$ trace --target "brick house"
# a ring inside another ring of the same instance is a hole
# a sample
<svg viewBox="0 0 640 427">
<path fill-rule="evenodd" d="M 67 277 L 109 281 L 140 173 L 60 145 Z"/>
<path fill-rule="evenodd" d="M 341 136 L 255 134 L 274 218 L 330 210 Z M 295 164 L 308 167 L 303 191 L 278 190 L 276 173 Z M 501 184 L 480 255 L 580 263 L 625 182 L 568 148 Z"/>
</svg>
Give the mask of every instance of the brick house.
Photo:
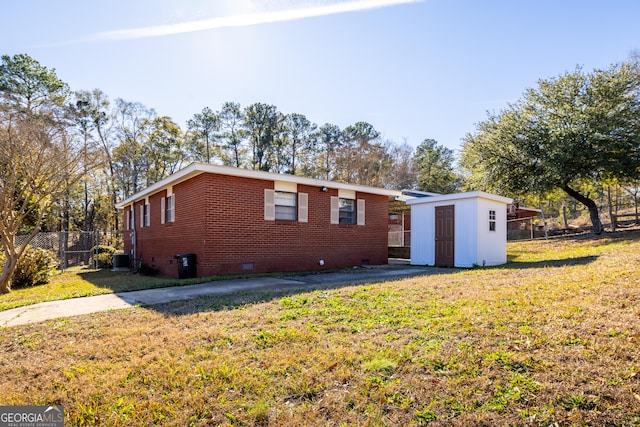
<svg viewBox="0 0 640 427">
<path fill-rule="evenodd" d="M 117 207 L 124 211 L 125 237 L 125 250 L 132 258 L 158 269 L 162 275 L 178 277 L 176 254 L 188 253 L 196 255 L 197 277 L 221 274 L 331 269 L 366 264 L 386 264 L 388 240 L 388 205 L 401 193 L 396 191 L 210 164 L 194 163 L 120 202 Z"/>
</svg>

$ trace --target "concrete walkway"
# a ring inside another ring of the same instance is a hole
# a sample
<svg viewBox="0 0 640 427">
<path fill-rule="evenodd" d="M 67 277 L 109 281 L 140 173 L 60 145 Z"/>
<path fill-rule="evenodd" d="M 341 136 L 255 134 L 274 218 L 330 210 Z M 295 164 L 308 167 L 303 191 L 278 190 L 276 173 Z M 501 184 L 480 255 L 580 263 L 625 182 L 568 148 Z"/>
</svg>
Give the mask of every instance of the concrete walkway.
<svg viewBox="0 0 640 427">
<path fill-rule="evenodd" d="M 220 296 L 243 292 L 275 291 L 305 289 L 315 289 L 324 285 L 347 284 L 368 281 L 372 282 L 439 272 L 440 269 L 394 265 L 325 273 L 305 274 L 280 278 L 264 277 L 247 279 L 225 280 L 191 285 L 126 292 L 45 302 L 3 311 L 0 311 L 0 326 L 13 326 L 34 323 L 64 317 L 69 317 L 103 311 L 141 306 L 150 306 L 175 301 L 192 299 L 205 296 Z"/>
</svg>

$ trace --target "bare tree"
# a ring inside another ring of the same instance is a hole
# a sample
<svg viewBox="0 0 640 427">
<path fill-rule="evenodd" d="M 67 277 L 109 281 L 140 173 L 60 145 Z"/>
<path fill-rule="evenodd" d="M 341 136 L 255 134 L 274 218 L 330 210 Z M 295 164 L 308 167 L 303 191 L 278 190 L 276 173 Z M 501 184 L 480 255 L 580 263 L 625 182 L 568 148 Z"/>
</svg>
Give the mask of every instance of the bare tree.
<svg viewBox="0 0 640 427">
<path fill-rule="evenodd" d="M 114 128 L 119 144 L 112 150 L 112 157 L 117 183 L 122 196 L 127 197 L 143 188 L 145 183 L 147 168 L 147 161 L 145 157 L 145 140 L 151 131 L 147 128 L 157 116 L 156 112 L 137 102 L 130 102 L 120 99 L 116 99 L 116 118 Z"/>
<path fill-rule="evenodd" d="M 49 212 L 53 203 L 63 196 L 68 187 L 76 183 L 82 177 L 84 155 L 82 147 L 77 147 L 68 138 L 64 129 L 53 127 L 40 120 L 33 118 L 18 118 L 14 116 L 3 114 L 0 125 L 0 231 L 5 258 L 5 262 L 0 278 L 0 292 L 5 293 L 11 291 L 11 283 L 20 257 L 30 242 L 40 230 L 43 219 Z M 27 225 L 31 225 L 27 238 L 18 245 L 15 238 Z"/>
<path fill-rule="evenodd" d="M 9 293 L 18 261 L 27 246 L 39 231 L 44 218 L 48 215 L 53 204 L 64 195 L 68 188 L 78 182 L 82 175 L 84 165 L 90 166 L 90 159 L 68 131 L 71 125 L 67 117 L 68 113 L 65 102 L 69 92 L 66 84 L 59 80 L 54 71 L 42 66 L 27 55 L 17 55 L 13 57 L 3 56 L 0 65 L 0 232 L 5 259 L 0 279 L 0 293 Z M 19 232 L 27 232 L 27 238 L 17 245 L 16 238 Z"/>
<path fill-rule="evenodd" d="M 119 229 L 119 213 L 115 206 L 118 200 L 118 191 L 116 187 L 116 167 L 113 160 L 112 151 L 114 147 L 114 127 L 115 115 L 110 102 L 108 96 L 98 89 L 90 91 L 80 91 L 76 92 L 75 96 L 78 101 L 82 101 L 85 107 L 84 111 L 91 122 L 89 126 L 91 130 L 91 136 L 102 153 L 100 165 L 105 179 L 105 185 L 110 198 L 109 207 L 110 212 L 106 217 L 111 218 L 108 225 L 114 229 Z M 98 173 L 97 169 L 89 172 L 95 175 Z"/>
<path fill-rule="evenodd" d="M 387 149 L 392 159 L 392 167 L 388 172 L 385 187 L 399 190 L 413 188 L 416 184 L 417 176 L 413 160 L 414 150 L 406 141 L 401 144 L 396 144 L 390 141 L 387 144 Z"/>
</svg>

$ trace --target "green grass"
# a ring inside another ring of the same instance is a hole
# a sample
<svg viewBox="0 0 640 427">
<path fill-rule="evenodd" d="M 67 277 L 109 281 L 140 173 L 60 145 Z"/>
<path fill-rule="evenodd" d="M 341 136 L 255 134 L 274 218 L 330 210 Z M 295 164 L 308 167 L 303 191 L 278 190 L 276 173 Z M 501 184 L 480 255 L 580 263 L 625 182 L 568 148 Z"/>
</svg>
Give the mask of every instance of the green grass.
<svg viewBox="0 0 640 427">
<path fill-rule="evenodd" d="M 113 272 L 107 269 L 97 270 L 85 267 L 73 267 L 62 271 L 56 271 L 53 275 L 49 284 L 45 285 L 15 289 L 8 294 L 0 295 L 0 311 L 43 302 L 104 294 L 174 286 L 180 286 L 224 279 L 247 277 L 247 275 L 214 276 L 190 279 L 178 279 L 163 277 L 157 277 L 145 276 L 128 272 Z"/>
<path fill-rule="evenodd" d="M 109 293 L 169 286 L 179 281 L 173 279 L 150 277 L 124 272 L 112 272 L 108 270 L 95 270 L 82 267 L 75 267 L 62 271 L 58 271 L 54 273 L 49 284 L 12 290 L 9 294 L 0 295 L 0 311 L 46 301 L 65 299 Z"/>
<path fill-rule="evenodd" d="M 409 426 L 413 425 L 640 426 L 640 233 L 593 238 L 563 239 L 509 244 L 510 263 L 502 267 L 465 270 L 388 282 L 289 294 L 284 297 L 241 295 L 108 312 L 0 330 L 0 402 L 6 405 L 64 404 L 67 425 L 174 425 Z"/>
</svg>

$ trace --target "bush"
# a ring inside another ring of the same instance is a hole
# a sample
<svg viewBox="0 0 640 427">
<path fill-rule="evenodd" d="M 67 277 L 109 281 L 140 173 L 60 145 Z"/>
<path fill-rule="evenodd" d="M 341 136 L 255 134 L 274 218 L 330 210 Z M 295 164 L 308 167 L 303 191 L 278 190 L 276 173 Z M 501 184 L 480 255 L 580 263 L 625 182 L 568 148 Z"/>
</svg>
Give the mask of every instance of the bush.
<svg viewBox="0 0 640 427">
<path fill-rule="evenodd" d="M 49 283 L 51 275 L 57 264 L 57 260 L 54 254 L 47 250 L 39 248 L 27 247 L 25 251 L 18 261 L 17 267 L 12 282 L 12 288 L 17 288 L 41 285 Z"/>
<path fill-rule="evenodd" d="M 142 263 L 139 268 L 138 273 L 141 275 L 147 276 L 151 276 L 153 277 L 158 275 L 160 271 L 156 268 L 145 263 Z"/>
<path fill-rule="evenodd" d="M 113 256 L 117 251 L 117 249 L 113 247 L 104 245 L 99 245 L 99 246 L 92 248 L 92 255 L 90 261 L 91 265 L 95 265 L 96 255 L 96 248 L 97 250 L 97 254 L 98 268 L 113 268 Z"/>
</svg>

